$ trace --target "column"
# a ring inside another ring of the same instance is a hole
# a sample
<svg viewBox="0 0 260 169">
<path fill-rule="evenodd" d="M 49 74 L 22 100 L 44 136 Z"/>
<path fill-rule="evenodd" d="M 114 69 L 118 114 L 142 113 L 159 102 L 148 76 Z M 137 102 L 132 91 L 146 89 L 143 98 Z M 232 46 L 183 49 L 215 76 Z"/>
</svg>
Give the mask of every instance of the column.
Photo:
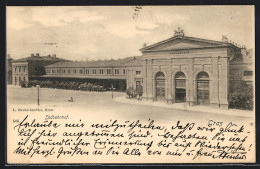
<svg viewBox="0 0 260 169">
<path fill-rule="evenodd" d="M 142 61 L 142 72 L 141 72 L 143 80 L 142 87 L 143 85 L 143 98 L 144 98 L 148 99 L 148 95 L 146 94 L 148 94 L 147 89 L 147 60 L 145 59 L 143 60 Z"/>
<path fill-rule="evenodd" d="M 146 60 L 148 61 L 147 66 L 147 96 L 148 100 L 154 100 L 154 96 L 155 96 L 153 89 L 154 91 L 154 84 L 153 69 L 153 61 L 151 58 L 150 60 Z"/>
<path fill-rule="evenodd" d="M 129 81 L 130 83 L 130 78 L 129 74 L 130 72 L 128 68 L 126 70 L 126 91 L 130 86 Z"/>
<path fill-rule="evenodd" d="M 228 59 L 227 57 L 223 57 L 222 59 L 221 57 L 221 72 L 220 79 L 221 77 L 220 85 L 221 89 L 220 96 L 220 108 L 228 109 L 228 84 L 229 86 L 228 82 L 229 78 L 228 74 L 229 66 Z"/>
<path fill-rule="evenodd" d="M 188 105 L 193 106 L 195 104 L 194 97 L 196 93 L 195 90 L 194 86 L 195 82 L 194 75 L 194 71 L 193 58 L 189 58 L 191 59 L 188 59 L 188 74 L 186 78 L 186 96 L 187 104 L 190 104 Z"/>
<path fill-rule="evenodd" d="M 211 77 L 208 77 L 211 79 L 210 84 L 211 82 L 210 87 L 210 104 L 215 107 L 219 107 L 219 78 L 218 61 L 218 57 L 214 57 L 213 59 L 212 57 L 212 72 Z"/>
<path fill-rule="evenodd" d="M 131 86 L 134 90 L 135 89 L 134 80 L 134 71 L 132 67 L 131 70 Z"/>
<path fill-rule="evenodd" d="M 172 101 L 172 97 L 171 92 L 172 94 L 171 90 L 172 92 L 171 84 L 172 80 L 171 69 L 171 59 L 167 59 L 166 62 L 166 75 L 167 73 L 166 78 L 166 92 L 165 90 L 166 94 L 166 99 L 167 103 L 173 102 Z"/>
</svg>

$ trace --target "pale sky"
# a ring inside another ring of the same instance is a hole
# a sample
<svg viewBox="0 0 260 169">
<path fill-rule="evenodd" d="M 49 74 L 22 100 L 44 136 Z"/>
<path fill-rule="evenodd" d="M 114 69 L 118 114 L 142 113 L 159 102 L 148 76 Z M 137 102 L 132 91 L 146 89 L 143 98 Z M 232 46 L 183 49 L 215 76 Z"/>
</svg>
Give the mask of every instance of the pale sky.
<svg viewBox="0 0 260 169">
<path fill-rule="evenodd" d="M 144 43 L 148 45 L 167 39 L 173 36 L 174 30 L 181 26 L 186 36 L 222 41 L 222 35 L 228 36 L 228 39 L 240 45 L 246 45 L 247 49 L 254 48 L 254 6 L 237 6 L 144 6 L 138 11 L 138 15 L 134 15 L 136 7 L 128 6 L 109 7 L 107 6 L 97 7 L 85 6 L 63 7 L 59 6 L 47 7 L 7 7 L 7 52 L 12 58 L 16 59 L 30 56 L 31 53 L 40 53 L 40 55 L 56 54 L 58 57 L 73 60 L 84 60 L 112 59 L 116 59 L 131 56 L 137 56 L 141 55 L 140 48 L 142 48 Z"/>
</svg>

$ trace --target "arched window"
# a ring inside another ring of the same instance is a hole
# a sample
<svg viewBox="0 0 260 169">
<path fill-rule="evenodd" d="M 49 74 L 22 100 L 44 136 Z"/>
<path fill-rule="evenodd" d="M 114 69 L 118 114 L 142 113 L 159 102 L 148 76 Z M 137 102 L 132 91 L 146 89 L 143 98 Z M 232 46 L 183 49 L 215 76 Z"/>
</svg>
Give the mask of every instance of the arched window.
<svg viewBox="0 0 260 169">
<path fill-rule="evenodd" d="M 205 72 L 201 72 L 197 75 L 197 79 L 200 80 L 209 80 L 209 75 Z"/>
<path fill-rule="evenodd" d="M 209 75 L 205 72 L 200 72 L 197 76 L 197 104 L 202 105 L 208 105 L 210 103 L 209 96 Z"/>
<path fill-rule="evenodd" d="M 182 72 L 178 72 L 175 76 L 175 102 L 186 102 L 186 78 L 184 73 Z"/>
<path fill-rule="evenodd" d="M 156 100 L 165 100 L 165 76 L 163 72 L 158 72 L 155 77 L 155 86 L 156 90 L 155 88 L 156 92 L 155 90 L 156 94 Z"/>
</svg>

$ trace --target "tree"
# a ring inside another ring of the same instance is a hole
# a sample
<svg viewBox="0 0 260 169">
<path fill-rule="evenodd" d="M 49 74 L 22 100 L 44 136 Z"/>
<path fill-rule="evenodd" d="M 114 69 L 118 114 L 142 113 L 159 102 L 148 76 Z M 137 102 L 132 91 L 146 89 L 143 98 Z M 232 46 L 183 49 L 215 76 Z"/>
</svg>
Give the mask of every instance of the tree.
<svg viewBox="0 0 260 169">
<path fill-rule="evenodd" d="M 232 93 L 229 96 L 229 107 L 232 108 L 241 109 L 252 110 L 254 105 L 253 96 L 253 91 L 252 87 L 251 87 L 243 81 L 236 81 L 232 83 L 230 88 L 231 88 L 230 92 Z"/>
<path fill-rule="evenodd" d="M 23 88 L 27 87 L 27 82 L 24 80 L 20 82 L 21 87 Z"/>
<path fill-rule="evenodd" d="M 131 87 L 130 86 L 127 90 L 127 96 L 128 94 L 129 98 L 133 98 L 137 96 L 137 94 L 135 90 Z"/>
</svg>

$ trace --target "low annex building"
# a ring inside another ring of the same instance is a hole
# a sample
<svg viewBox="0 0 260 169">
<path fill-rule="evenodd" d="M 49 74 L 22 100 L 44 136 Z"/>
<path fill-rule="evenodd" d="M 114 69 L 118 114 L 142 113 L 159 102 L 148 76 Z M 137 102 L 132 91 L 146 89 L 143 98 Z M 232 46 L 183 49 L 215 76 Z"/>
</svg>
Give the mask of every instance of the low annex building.
<svg viewBox="0 0 260 169">
<path fill-rule="evenodd" d="M 46 71 L 46 75 L 40 77 L 48 80 L 71 81 L 90 82 L 96 84 L 102 85 L 106 88 L 110 88 L 112 84 L 116 90 L 125 91 L 127 86 L 131 86 L 131 80 L 125 80 L 128 79 L 136 79 L 136 77 L 140 77 L 140 75 L 136 75 L 133 73 L 133 69 L 137 71 L 141 72 L 142 66 L 141 57 L 127 57 L 127 58 L 116 60 L 110 59 L 112 60 L 107 60 L 87 62 L 61 62 L 51 65 L 45 66 Z"/>
</svg>

